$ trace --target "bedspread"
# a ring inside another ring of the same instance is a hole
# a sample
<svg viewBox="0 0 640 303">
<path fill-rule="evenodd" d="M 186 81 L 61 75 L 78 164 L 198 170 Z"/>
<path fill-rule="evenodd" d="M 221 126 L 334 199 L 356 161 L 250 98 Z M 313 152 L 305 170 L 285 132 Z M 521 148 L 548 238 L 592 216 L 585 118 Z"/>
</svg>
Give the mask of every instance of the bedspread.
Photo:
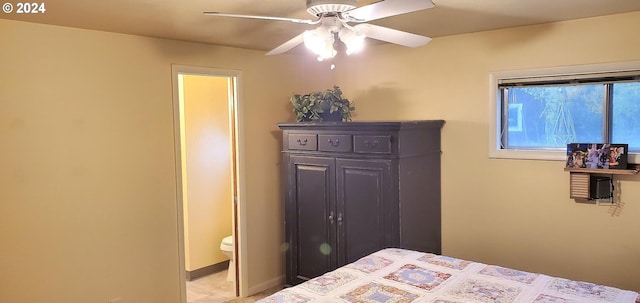
<svg viewBox="0 0 640 303">
<path fill-rule="evenodd" d="M 368 303 L 372 302 L 399 303 L 551 303 L 603 303 L 607 302 L 626 303 L 640 303 L 640 296 L 635 292 L 591 283 L 575 281 L 453 258 L 444 256 L 401 249 L 384 249 L 333 271 L 293 287 L 285 289 L 261 300 L 256 301 L 261 303 L 344 302 Z"/>
</svg>

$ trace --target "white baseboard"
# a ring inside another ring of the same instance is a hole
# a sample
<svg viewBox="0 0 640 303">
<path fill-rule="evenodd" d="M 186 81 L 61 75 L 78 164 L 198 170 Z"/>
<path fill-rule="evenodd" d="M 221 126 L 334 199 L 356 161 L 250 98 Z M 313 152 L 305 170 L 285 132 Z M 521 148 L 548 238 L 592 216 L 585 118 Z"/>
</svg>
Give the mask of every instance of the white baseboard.
<svg viewBox="0 0 640 303">
<path fill-rule="evenodd" d="M 285 276 L 280 276 L 278 277 L 273 279 L 253 286 L 248 289 L 249 295 L 250 296 L 275 287 L 280 287 L 284 286 Z"/>
</svg>

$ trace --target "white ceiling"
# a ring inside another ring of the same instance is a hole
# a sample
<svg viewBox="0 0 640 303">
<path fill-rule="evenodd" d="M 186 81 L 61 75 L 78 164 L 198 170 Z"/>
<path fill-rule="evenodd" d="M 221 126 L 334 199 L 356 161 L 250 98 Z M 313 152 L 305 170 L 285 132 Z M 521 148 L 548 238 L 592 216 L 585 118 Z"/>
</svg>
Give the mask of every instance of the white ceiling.
<svg viewBox="0 0 640 303">
<path fill-rule="evenodd" d="M 1 18 L 147 36 L 221 45 L 267 51 L 274 48 L 305 30 L 315 26 L 279 21 L 229 18 L 202 15 L 202 11 L 215 11 L 238 14 L 260 15 L 307 19 L 314 19 L 306 11 L 306 0 L 84 0 L 43 0 L 47 11 L 43 14 L 32 14 L 0 13 Z M 371 23 L 434 38 L 451 35 L 527 25 L 621 13 L 640 10 L 640 0 L 432 0 L 436 7 L 431 9 L 377 20 Z M 358 0 L 358 6 L 373 4 L 376 0 Z"/>
</svg>

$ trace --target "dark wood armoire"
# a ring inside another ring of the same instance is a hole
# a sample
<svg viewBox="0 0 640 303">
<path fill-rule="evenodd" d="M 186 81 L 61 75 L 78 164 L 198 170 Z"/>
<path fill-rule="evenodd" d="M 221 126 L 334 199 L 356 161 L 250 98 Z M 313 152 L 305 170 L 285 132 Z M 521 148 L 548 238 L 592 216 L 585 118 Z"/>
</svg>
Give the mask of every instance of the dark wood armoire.
<svg viewBox="0 0 640 303">
<path fill-rule="evenodd" d="M 285 237 L 288 247 L 286 254 L 286 281 L 288 285 L 295 285 L 351 262 L 382 248 L 397 247 L 441 254 L 441 166 L 440 162 L 441 150 L 440 135 L 444 120 L 429 120 L 424 121 L 308 123 L 282 123 L 278 125 L 283 130 L 283 177 L 285 200 Z"/>
</svg>

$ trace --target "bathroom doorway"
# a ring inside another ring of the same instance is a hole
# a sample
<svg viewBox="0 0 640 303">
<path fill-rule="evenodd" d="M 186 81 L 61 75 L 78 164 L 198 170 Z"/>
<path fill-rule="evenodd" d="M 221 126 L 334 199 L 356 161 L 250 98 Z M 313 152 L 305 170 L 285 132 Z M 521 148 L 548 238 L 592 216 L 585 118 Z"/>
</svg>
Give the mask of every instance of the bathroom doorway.
<svg viewBox="0 0 640 303">
<path fill-rule="evenodd" d="M 237 147 L 238 137 L 238 83 L 240 79 L 240 72 L 210 68 L 172 65 L 172 74 L 174 97 L 174 127 L 176 151 L 176 166 L 178 186 L 177 200 L 180 255 L 180 284 L 182 302 L 187 302 L 187 280 L 198 278 L 220 270 L 226 270 L 225 262 L 229 259 L 220 248 L 222 239 L 231 235 L 234 249 L 231 258 L 235 262 L 229 262 L 229 277 L 233 296 L 239 296 L 242 284 L 240 244 L 241 232 L 238 228 L 241 218 L 238 207 L 240 174 L 238 174 L 238 163 L 240 159 Z"/>
</svg>

